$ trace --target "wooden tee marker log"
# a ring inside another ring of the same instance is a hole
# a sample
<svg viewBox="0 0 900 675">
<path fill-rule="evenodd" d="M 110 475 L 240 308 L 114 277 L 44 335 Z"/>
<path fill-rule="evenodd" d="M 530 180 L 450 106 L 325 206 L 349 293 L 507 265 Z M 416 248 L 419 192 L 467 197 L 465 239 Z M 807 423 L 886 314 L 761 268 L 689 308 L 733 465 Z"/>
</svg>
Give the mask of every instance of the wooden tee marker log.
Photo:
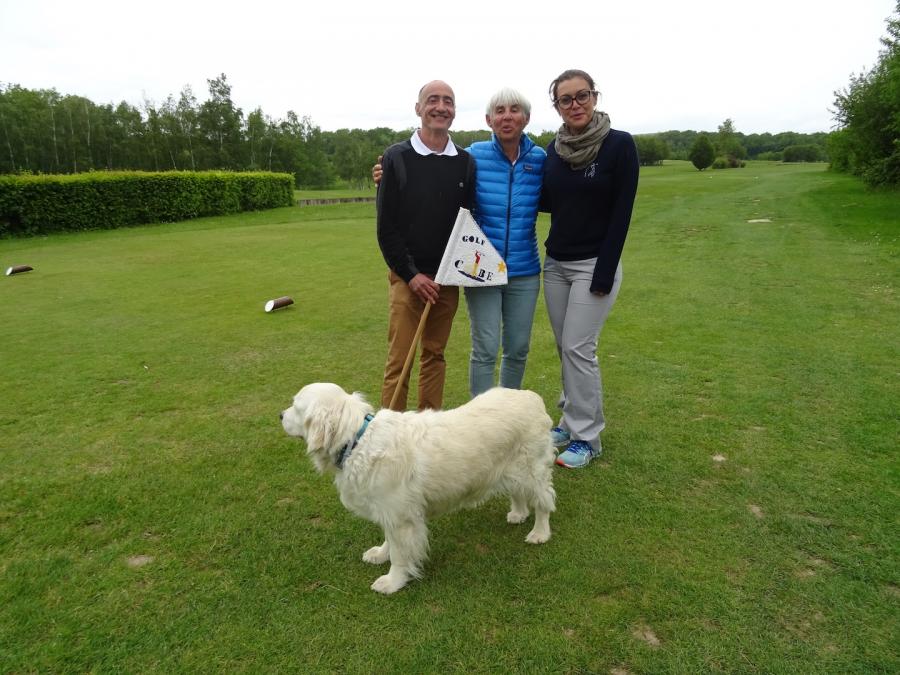
<svg viewBox="0 0 900 675">
<path fill-rule="evenodd" d="M 265 312 L 269 313 L 277 309 L 288 306 L 294 303 L 293 299 L 288 296 L 283 296 L 266 302 L 264 306 Z"/>
<path fill-rule="evenodd" d="M 32 266 L 26 265 L 10 266 L 6 271 L 6 275 L 8 276 L 34 270 Z"/>
</svg>

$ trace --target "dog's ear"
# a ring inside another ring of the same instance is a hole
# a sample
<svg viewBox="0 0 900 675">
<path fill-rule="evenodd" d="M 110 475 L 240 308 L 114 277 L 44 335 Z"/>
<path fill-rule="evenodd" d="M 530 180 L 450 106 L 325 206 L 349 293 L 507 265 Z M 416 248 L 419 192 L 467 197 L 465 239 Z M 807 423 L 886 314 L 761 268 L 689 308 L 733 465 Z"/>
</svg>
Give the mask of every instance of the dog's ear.
<svg viewBox="0 0 900 675">
<path fill-rule="evenodd" d="M 358 392 L 353 392 L 342 402 L 339 408 L 335 410 L 335 426 L 336 432 L 340 437 L 353 436 L 359 428 L 360 422 L 360 417 L 371 411 L 371 407 L 366 403 L 362 394 Z"/>
<path fill-rule="evenodd" d="M 330 450 L 334 440 L 335 433 L 334 412 L 325 406 L 315 404 L 310 407 L 304 420 L 307 444 L 310 449 L 321 449 Z"/>
<path fill-rule="evenodd" d="M 336 452 L 340 446 L 352 439 L 358 430 L 362 419 L 366 414 L 372 412 L 372 408 L 359 393 L 348 394 L 341 392 L 341 396 L 332 399 L 324 397 L 314 402 L 306 412 L 304 422 L 308 449 L 323 449 L 329 453 Z"/>
</svg>

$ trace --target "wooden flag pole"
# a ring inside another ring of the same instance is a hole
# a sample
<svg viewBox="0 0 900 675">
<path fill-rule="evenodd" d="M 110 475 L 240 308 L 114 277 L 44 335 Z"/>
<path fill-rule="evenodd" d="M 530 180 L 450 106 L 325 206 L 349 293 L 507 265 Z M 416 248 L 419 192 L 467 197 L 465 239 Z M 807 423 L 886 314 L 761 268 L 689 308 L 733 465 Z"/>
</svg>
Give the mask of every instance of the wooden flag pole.
<svg viewBox="0 0 900 675">
<path fill-rule="evenodd" d="M 416 353 L 419 341 L 423 332 L 426 321 L 433 303 L 426 302 L 418 327 L 398 381 L 390 403 L 390 409 L 395 409 L 396 404 L 402 387 L 410 371 L 411 365 Z"/>
</svg>

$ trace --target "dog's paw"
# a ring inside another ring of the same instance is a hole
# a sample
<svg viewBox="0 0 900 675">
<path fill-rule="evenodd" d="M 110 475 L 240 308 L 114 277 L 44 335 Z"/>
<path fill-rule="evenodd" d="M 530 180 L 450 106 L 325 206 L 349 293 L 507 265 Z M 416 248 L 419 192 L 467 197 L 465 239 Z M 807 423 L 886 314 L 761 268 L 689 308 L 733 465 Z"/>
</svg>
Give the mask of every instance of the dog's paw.
<svg viewBox="0 0 900 675">
<path fill-rule="evenodd" d="M 551 534 L 549 530 L 541 530 L 533 529 L 525 538 L 525 542 L 532 544 L 539 544 L 547 542 L 550 538 Z"/>
<path fill-rule="evenodd" d="M 509 511 L 507 515 L 507 522 L 511 524 L 520 524 L 524 522 L 528 518 L 529 514 L 527 511 L 523 512 Z"/>
<path fill-rule="evenodd" d="M 377 565 L 387 562 L 390 558 L 388 548 L 385 544 L 381 546 L 375 546 L 364 552 L 362 558 L 364 562 Z"/>
<path fill-rule="evenodd" d="M 393 577 L 389 574 L 379 576 L 371 586 L 371 589 L 377 592 L 385 594 L 391 594 L 399 590 L 405 586 L 408 580 L 404 578 Z"/>
</svg>

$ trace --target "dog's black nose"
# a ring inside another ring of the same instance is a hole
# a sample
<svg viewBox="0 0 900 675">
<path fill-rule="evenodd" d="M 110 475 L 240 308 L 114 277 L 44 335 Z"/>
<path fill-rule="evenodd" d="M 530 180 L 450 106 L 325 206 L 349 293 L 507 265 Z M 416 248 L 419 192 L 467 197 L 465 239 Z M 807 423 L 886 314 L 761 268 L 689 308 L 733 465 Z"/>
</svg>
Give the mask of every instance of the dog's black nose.
<svg viewBox="0 0 900 675">
<path fill-rule="evenodd" d="M 283 412 L 281 413 L 279 413 L 279 419 L 282 420 L 283 420 Z"/>
</svg>

